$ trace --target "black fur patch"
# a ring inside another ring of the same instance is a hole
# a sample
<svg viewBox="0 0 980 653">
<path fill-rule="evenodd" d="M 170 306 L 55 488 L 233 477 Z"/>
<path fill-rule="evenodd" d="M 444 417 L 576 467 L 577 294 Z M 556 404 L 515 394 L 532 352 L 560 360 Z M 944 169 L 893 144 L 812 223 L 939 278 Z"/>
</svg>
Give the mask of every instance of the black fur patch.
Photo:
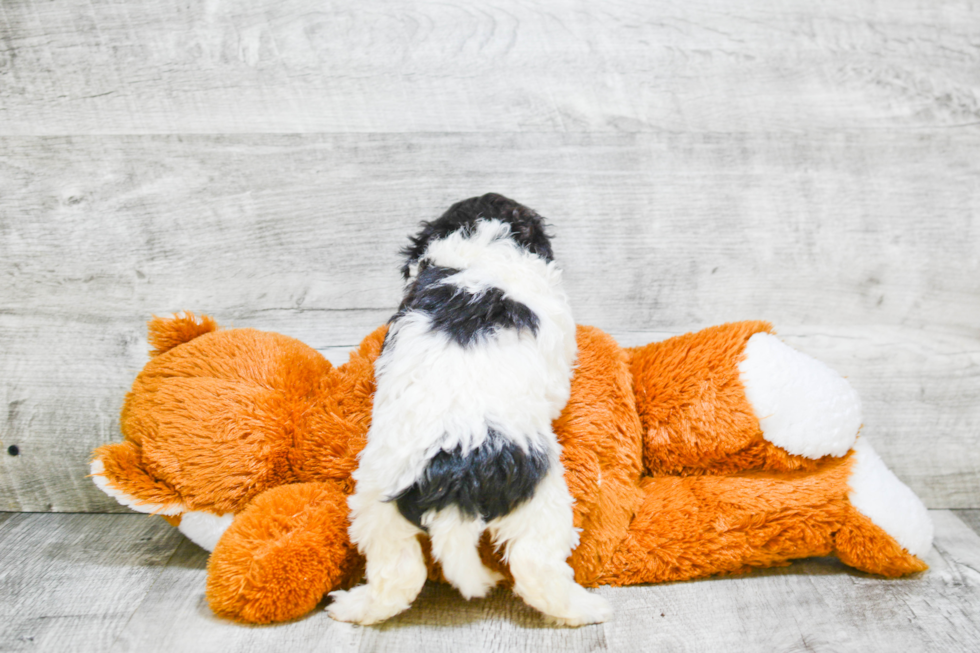
<svg viewBox="0 0 980 653">
<path fill-rule="evenodd" d="M 411 486 L 393 498 L 401 515 L 421 528 L 422 515 L 431 510 L 440 510 L 453 505 L 469 517 L 481 517 L 485 522 L 506 515 L 532 496 L 536 487 L 547 472 L 549 464 L 547 453 L 532 448 L 527 452 L 491 429 L 484 444 L 464 456 L 459 445 L 452 451 L 441 451 L 430 460 L 421 477 Z"/>
<path fill-rule="evenodd" d="M 395 321 L 410 311 L 422 311 L 431 317 L 433 330 L 444 332 L 458 344 L 465 347 L 501 328 L 528 329 L 536 336 L 539 324 L 538 316 L 526 305 L 506 297 L 503 291 L 498 288 L 490 288 L 477 295 L 443 280 L 460 271 L 455 269 L 436 266 L 423 266 L 406 294 L 398 312 L 391 320 Z"/>
<path fill-rule="evenodd" d="M 496 219 L 510 225 L 513 239 L 524 249 L 550 262 L 553 258 L 550 238 L 545 229 L 544 219 L 533 210 L 499 194 L 490 193 L 485 195 L 461 201 L 453 205 L 437 220 L 422 223 L 422 231 L 410 239 L 412 243 L 400 252 L 406 259 L 402 269 L 403 278 L 408 279 L 410 266 L 421 258 L 430 243 L 435 240 L 441 240 L 458 230 L 467 234 L 473 233 L 476 223 L 482 219 Z"/>
</svg>

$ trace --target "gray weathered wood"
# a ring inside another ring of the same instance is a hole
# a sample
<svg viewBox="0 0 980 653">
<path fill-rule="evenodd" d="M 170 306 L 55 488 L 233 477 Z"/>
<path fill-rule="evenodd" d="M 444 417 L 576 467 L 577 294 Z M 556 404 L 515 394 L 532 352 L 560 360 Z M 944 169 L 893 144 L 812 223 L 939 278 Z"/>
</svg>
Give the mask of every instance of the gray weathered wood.
<svg viewBox="0 0 980 653">
<path fill-rule="evenodd" d="M 135 515 L 60 515 L 18 514 L 0 518 L 0 651 L 42 651 L 103 652 L 108 650 L 159 575 L 183 537 L 161 519 Z"/>
<path fill-rule="evenodd" d="M 398 251 L 419 219 L 434 217 L 454 200 L 490 189 L 502 189 L 550 217 L 576 317 L 637 343 L 734 319 L 769 318 L 798 345 L 849 375 L 866 400 L 866 432 L 887 461 L 934 508 L 979 506 L 978 475 L 980 272 L 980 185 L 980 135 L 881 133 L 852 137 L 754 134 L 724 137 L 652 134 L 443 135 L 0 138 L 0 406 L 0 441 L 21 447 L 20 457 L 0 456 L 0 507 L 12 510 L 114 510 L 116 505 L 84 479 L 89 450 L 118 437 L 117 412 L 129 383 L 145 362 L 144 321 L 152 314 L 188 309 L 211 312 L 223 323 L 281 331 L 335 356 L 388 318 L 399 300 Z"/>
<path fill-rule="evenodd" d="M 266 313 L 286 324 L 294 311 L 346 311 L 329 322 L 348 324 L 362 308 L 375 311 L 353 331 L 385 317 L 401 296 L 397 253 L 420 220 L 434 218 L 457 199 L 495 189 L 538 209 L 553 222 L 556 248 L 579 321 L 630 331 L 762 316 L 782 324 L 840 325 L 879 324 L 956 329 L 980 336 L 980 190 L 980 135 L 905 132 L 842 136 L 763 134 L 727 136 L 644 134 L 382 135 L 0 138 L 1 297 L 6 314 L 122 316 L 134 311 L 142 319 L 148 311 L 199 308 L 236 318 Z M 317 346 L 339 344 L 336 331 L 325 331 Z"/>
<path fill-rule="evenodd" d="M 336 0 L 220 0 L 190 4 L 173 0 L 58 2 L 5 2 L 0 10 L 0 79 L 6 88 L 0 97 L 0 131 L 6 134 L 489 131 L 631 131 L 710 132 L 903 130 L 937 126 L 979 128 L 980 100 L 977 95 L 978 19 L 973 3 L 937 3 L 907 0 L 873 3 L 832 0 L 816 8 L 808 1 L 650 3 L 640 0 L 593 3 L 526 3 L 519 0 L 390 2 L 361 0 L 354 5 Z"/>
<path fill-rule="evenodd" d="M 636 601 L 619 611 L 622 627 L 611 642 L 610 650 L 636 650 L 634 642 L 645 641 L 651 650 L 732 651 L 829 651 L 838 652 L 889 651 L 973 651 L 980 637 L 975 608 L 980 579 L 975 567 L 980 561 L 980 538 L 948 511 L 932 511 L 937 530 L 936 546 L 926 558 L 932 569 L 916 577 L 887 581 L 848 570 L 834 560 L 815 560 L 736 578 L 644 588 L 626 588 L 624 592 Z M 650 623 L 650 612 L 666 614 L 659 622 Z M 644 591 L 658 591 L 659 597 L 651 600 Z"/>
<path fill-rule="evenodd" d="M 891 469 L 931 507 L 975 507 L 980 495 L 980 345 L 976 338 L 955 336 L 939 330 L 884 327 L 853 329 L 814 329 L 795 327 L 783 329 L 786 342 L 832 365 L 851 381 L 861 396 L 864 409 L 863 437 L 867 437 Z"/>
<path fill-rule="evenodd" d="M 956 516 L 979 535 L 980 535 L 980 510 L 957 510 L 952 512 Z"/>
<path fill-rule="evenodd" d="M 132 602 L 125 627 L 110 638 L 113 652 L 199 651 L 220 652 L 391 651 L 514 651 L 651 650 L 756 652 L 780 650 L 887 652 L 973 651 L 980 635 L 974 609 L 980 599 L 980 537 L 948 511 L 932 511 L 937 529 L 936 546 L 927 557 L 931 570 L 911 578 L 888 581 L 849 570 L 834 559 L 803 560 L 788 567 L 755 572 L 743 576 L 670 584 L 597 590 L 612 602 L 616 615 L 608 624 L 577 629 L 545 628 L 538 615 L 502 589 L 486 599 L 466 602 L 450 587 L 429 584 L 410 610 L 380 627 L 358 627 L 333 622 L 320 610 L 292 623 L 263 627 L 245 626 L 214 617 L 204 599 L 206 553 L 185 540 L 142 600 Z M 36 650 L 69 650 L 83 632 L 65 632 L 60 640 L 49 639 Z M 79 517 L 83 522 L 99 520 L 163 522 L 145 517 L 117 515 Z M 105 528 L 127 547 L 145 546 L 113 525 Z M 42 521 L 65 518 L 49 515 L 35 518 Z M 22 549 L 19 555 L 29 560 L 34 553 Z M 62 537 L 72 541 L 76 537 L 62 531 Z M 103 584 L 104 591 L 111 591 L 114 583 Z"/>
</svg>

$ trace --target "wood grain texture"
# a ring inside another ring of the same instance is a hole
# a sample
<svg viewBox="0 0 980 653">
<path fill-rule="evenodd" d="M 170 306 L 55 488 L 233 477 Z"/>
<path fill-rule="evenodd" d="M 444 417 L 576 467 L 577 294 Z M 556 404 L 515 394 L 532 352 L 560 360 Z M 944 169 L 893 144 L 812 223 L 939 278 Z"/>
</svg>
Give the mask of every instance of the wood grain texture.
<svg viewBox="0 0 980 653">
<path fill-rule="evenodd" d="M 373 313 L 355 329 L 385 317 L 401 296 L 397 253 L 420 220 L 435 218 L 455 200 L 495 189 L 538 209 L 554 225 L 555 247 L 579 321 L 621 331 L 764 317 L 781 324 L 938 326 L 980 336 L 980 173 L 980 135 L 883 133 L 859 137 L 761 134 L 724 137 L 662 134 L 366 135 L 8 138 L 0 139 L 0 297 L 7 312 L 125 315 L 196 307 L 236 318 L 266 313 L 283 322 L 296 312 Z M 341 344 L 333 330 L 313 346 Z"/>
<path fill-rule="evenodd" d="M 949 512 L 932 512 L 937 529 L 936 546 L 926 558 L 932 569 L 914 578 L 885 581 L 848 570 L 834 560 L 820 559 L 742 577 L 647 588 L 625 588 L 636 600 L 620 611 L 617 623 L 623 626 L 611 643 L 610 650 L 636 650 L 634 642 L 645 641 L 651 650 L 704 651 L 830 651 L 837 652 L 888 651 L 972 651 L 980 637 L 973 606 L 980 581 L 975 565 L 980 559 L 980 543 L 974 533 Z M 659 623 L 650 623 L 649 614 L 664 613 Z M 660 590 L 658 598 L 650 601 L 644 591 Z"/>
<path fill-rule="evenodd" d="M 0 132 L 7 134 L 178 133 L 642 131 L 709 132 L 903 130 L 937 126 L 980 130 L 980 97 L 977 93 L 980 19 L 975 3 L 905 0 L 880 3 L 835 0 L 821 3 L 769 0 L 735 5 L 708 0 L 680 3 L 651 3 L 642 1 L 524 3 L 519 0 L 390 2 L 362 0 L 353 5 L 339 0 L 219 0 L 191 4 L 174 0 L 57 2 L 5 2 L 0 10 Z"/>
<path fill-rule="evenodd" d="M 961 520 L 965 524 L 971 528 L 974 532 L 980 535 L 980 510 L 956 510 L 952 513 Z"/>
<path fill-rule="evenodd" d="M 860 136 L 599 134 L 24 137 L 0 138 L 0 408 L 0 442 L 20 446 L 21 456 L 0 455 L 0 508 L 11 510 L 116 510 L 85 478 L 88 453 L 95 446 L 118 438 L 117 415 L 125 391 L 146 360 L 144 321 L 151 315 L 187 309 L 212 313 L 224 324 L 283 331 L 337 358 L 393 312 L 400 295 L 397 252 L 420 219 L 435 217 L 454 200 L 495 188 L 518 198 L 550 218 L 577 320 L 626 336 L 642 331 L 647 340 L 737 319 L 767 318 L 806 347 L 823 333 L 830 339 L 809 349 L 853 379 L 866 401 L 866 432 L 889 464 L 934 508 L 978 507 L 978 346 L 980 315 L 979 135 L 875 133 Z"/>
<path fill-rule="evenodd" d="M 784 651 L 883 652 L 972 652 L 980 636 L 974 608 L 980 599 L 980 537 L 949 511 L 932 511 L 936 527 L 936 546 L 926 558 L 932 569 L 911 579 L 885 580 L 849 570 L 833 559 L 814 559 L 742 576 L 652 586 L 598 589 L 613 605 L 616 614 L 608 624 L 577 629 L 545 628 L 538 615 L 506 591 L 498 590 L 486 599 L 466 602 L 449 586 L 428 584 L 409 611 L 379 627 L 358 627 L 334 622 L 319 610 L 299 620 L 274 626 L 249 627 L 214 617 L 204 598 L 207 553 L 183 539 L 162 570 L 159 553 L 170 551 L 180 536 L 160 539 L 162 520 L 136 515 L 67 516 L 49 515 L 18 516 L 0 525 L 0 538 L 15 520 L 20 533 L 35 533 L 44 546 L 4 546 L 4 575 L 11 569 L 50 569 L 53 548 L 65 555 L 57 569 L 34 577 L 32 599 L 18 602 L 19 617 L 3 629 L 0 644 L 3 650 L 140 652 L 175 651 L 198 652 L 417 651 L 464 653 L 470 651 L 723 651 L 742 652 Z M 39 616 L 55 614 L 50 600 L 57 594 L 62 611 L 76 614 L 75 627 L 52 631 L 30 643 L 16 639 L 16 633 L 41 632 L 22 625 L 44 623 Z M 95 637 L 92 633 L 104 614 L 97 609 L 107 597 L 131 596 L 129 603 L 120 602 L 118 619 Z M 96 583 L 79 558 L 102 560 L 102 575 Z M 156 547 L 158 552 L 122 563 L 120 549 L 130 555 Z M 151 588 L 132 582 L 129 577 L 155 578 Z M 70 528 L 51 528 L 74 519 Z M 141 540 L 151 534 L 156 546 Z"/>
<path fill-rule="evenodd" d="M 58 515 L 18 514 L 0 521 L 0 651 L 69 651 L 81 653 L 107 651 L 160 574 L 183 537 L 160 519 L 136 515 Z"/>
</svg>

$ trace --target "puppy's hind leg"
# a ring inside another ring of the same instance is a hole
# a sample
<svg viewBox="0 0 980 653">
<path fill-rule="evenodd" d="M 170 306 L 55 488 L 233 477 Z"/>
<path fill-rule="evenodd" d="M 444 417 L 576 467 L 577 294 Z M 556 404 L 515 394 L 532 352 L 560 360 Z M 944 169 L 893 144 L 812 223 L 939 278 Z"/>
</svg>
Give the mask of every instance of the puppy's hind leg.
<svg viewBox="0 0 980 653">
<path fill-rule="evenodd" d="M 454 505 L 437 512 L 431 512 L 423 517 L 422 522 L 429 532 L 433 557 L 441 563 L 444 576 L 466 599 L 481 598 L 504 577 L 500 574 L 489 569 L 482 563 L 478 551 L 479 540 L 486 525 L 480 518 L 468 518 Z"/>
<path fill-rule="evenodd" d="M 348 591 L 335 591 L 330 594 L 333 600 L 326 610 L 333 619 L 366 625 L 383 621 L 409 608 L 425 583 L 427 571 L 421 547 L 417 537 L 421 531 L 402 516 L 394 503 L 383 501 L 379 493 L 367 492 L 351 496 L 349 503 L 352 512 L 351 539 L 365 556 L 367 583 Z"/>
<path fill-rule="evenodd" d="M 514 590 L 526 603 L 544 613 L 547 619 L 559 625 L 578 626 L 607 621 L 612 615 L 611 605 L 599 595 L 590 593 L 574 581 L 572 568 L 565 562 L 578 540 L 572 521 L 572 500 L 564 480 L 561 464 L 553 464 L 536 489 L 534 496 L 509 514 L 491 522 L 490 528 L 496 543 L 505 545 L 505 557 L 515 581 Z"/>
</svg>

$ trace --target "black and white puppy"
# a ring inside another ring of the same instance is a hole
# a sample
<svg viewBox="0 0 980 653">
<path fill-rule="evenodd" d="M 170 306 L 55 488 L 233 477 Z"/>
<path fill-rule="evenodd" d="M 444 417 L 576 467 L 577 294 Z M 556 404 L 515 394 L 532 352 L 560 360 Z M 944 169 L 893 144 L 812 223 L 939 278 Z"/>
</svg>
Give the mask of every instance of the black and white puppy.
<svg viewBox="0 0 980 653">
<path fill-rule="evenodd" d="M 423 587 L 427 573 L 418 534 L 428 532 L 433 557 L 440 562 L 445 577 L 467 598 L 484 596 L 502 577 L 483 566 L 476 547 L 485 529 L 503 552 L 515 580 L 514 592 L 557 624 L 573 626 L 604 621 L 612 614 L 607 601 L 576 584 L 566 560 L 579 539 L 572 520 L 572 500 L 564 480 L 559 445 L 550 425 L 568 401 L 576 347 L 574 323 L 542 218 L 531 210 L 500 195 L 490 194 L 456 203 L 440 219 L 427 223 L 404 251 L 406 288 L 403 302 L 392 320 L 376 369 L 377 388 L 368 440 L 355 473 L 356 491 L 350 498 L 352 540 L 367 558 L 367 583 L 347 592 L 336 591 L 327 612 L 335 619 L 365 624 L 380 622 L 407 609 Z"/>
</svg>

